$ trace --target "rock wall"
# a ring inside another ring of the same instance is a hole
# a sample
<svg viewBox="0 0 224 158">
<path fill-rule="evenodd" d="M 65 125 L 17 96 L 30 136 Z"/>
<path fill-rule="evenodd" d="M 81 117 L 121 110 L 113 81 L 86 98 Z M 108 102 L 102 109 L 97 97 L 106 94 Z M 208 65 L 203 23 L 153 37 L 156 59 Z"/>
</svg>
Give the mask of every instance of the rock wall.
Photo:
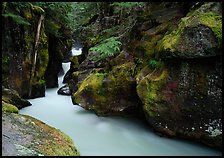
<svg viewBox="0 0 224 158">
<path fill-rule="evenodd" d="M 25 98 L 29 98 L 40 97 L 45 95 L 45 83 L 44 74 L 46 70 L 49 58 L 48 51 L 48 46 L 47 37 L 44 31 L 44 23 L 42 20 L 37 48 L 37 53 L 36 62 L 34 62 L 35 50 L 35 41 L 37 33 L 37 29 L 38 23 L 40 16 L 44 14 L 44 10 L 41 8 L 33 5 L 29 3 L 26 3 L 23 9 L 20 13 L 16 13 L 15 10 L 16 4 L 6 2 L 5 7 L 3 12 L 5 16 L 2 17 L 2 50 L 3 84 L 6 88 L 14 89 L 14 90 L 18 91 L 19 95 Z M 30 84 L 32 73 L 34 77 L 32 83 Z M 32 69 L 35 65 L 35 71 L 32 71 Z M 29 93 L 32 88 L 31 94 Z M 14 14 L 11 12 L 15 12 Z"/>
</svg>

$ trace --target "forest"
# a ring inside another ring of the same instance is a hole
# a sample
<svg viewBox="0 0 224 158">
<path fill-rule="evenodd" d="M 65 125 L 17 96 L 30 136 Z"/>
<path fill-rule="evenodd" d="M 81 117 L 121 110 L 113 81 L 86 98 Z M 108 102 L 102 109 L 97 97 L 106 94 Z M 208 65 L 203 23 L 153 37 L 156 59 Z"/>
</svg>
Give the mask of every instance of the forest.
<svg viewBox="0 0 224 158">
<path fill-rule="evenodd" d="M 34 101 L 39 99 L 40 109 L 44 110 L 45 105 L 42 99 L 49 100 L 48 96 L 54 90 L 53 102 L 46 102 L 50 105 L 60 103 L 62 107 L 70 101 L 69 108 L 81 107 L 85 111 L 90 112 L 99 119 L 119 117 L 127 119 L 137 118 L 157 135 L 163 138 L 186 140 L 200 145 L 213 151 L 220 156 L 222 148 L 222 2 L 1 2 L 2 14 L 2 156 L 67 156 L 72 155 L 76 156 L 85 155 L 85 151 L 81 149 L 75 139 L 61 129 L 46 122 L 41 119 L 28 114 L 22 114 L 25 109 L 34 108 Z M 49 114 L 49 120 L 52 112 L 56 114 L 58 109 L 53 107 L 48 112 L 46 104 L 46 110 Z M 81 55 L 73 55 L 72 50 L 81 49 Z M 60 96 L 68 96 L 67 101 L 61 103 Z M 63 65 L 69 62 L 69 68 L 66 72 Z M 67 113 L 61 111 L 60 117 L 66 117 Z M 33 109 L 35 114 L 39 115 L 38 110 Z M 75 125 L 77 131 L 83 128 Z M 67 123 L 67 127 L 74 125 Z M 87 138 L 85 144 L 89 143 Z"/>
</svg>

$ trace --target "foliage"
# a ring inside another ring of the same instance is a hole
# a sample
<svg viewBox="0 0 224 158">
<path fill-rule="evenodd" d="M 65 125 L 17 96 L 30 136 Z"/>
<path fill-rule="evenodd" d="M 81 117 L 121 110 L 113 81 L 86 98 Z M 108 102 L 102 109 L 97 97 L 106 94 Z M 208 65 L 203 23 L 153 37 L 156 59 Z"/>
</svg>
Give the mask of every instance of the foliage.
<svg viewBox="0 0 224 158">
<path fill-rule="evenodd" d="M 97 52 L 101 53 L 100 54 L 100 57 L 103 58 L 104 58 L 108 57 L 113 56 L 118 53 L 120 52 L 120 47 L 122 43 L 119 41 L 117 37 L 113 37 L 113 36 L 109 38 L 108 38 L 105 40 L 104 40 L 98 44 L 98 45 L 91 48 L 90 47 L 90 51 Z"/>
<path fill-rule="evenodd" d="M 133 7 L 140 6 L 141 6 L 145 3 L 141 2 L 115 2 L 111 4 L 113 5 L 111 6 L 114 6 L 114 12 L 117 13 L 121 12 L 121 11 L 123 12 L 124 11 L 129 14 L 133 8 Z"/>
<path fill-rule="evenodd" d="M 28 21 L 19 15 L 14 14 L 10 13 L 6 14 L 2 14 L 2 16 L 7 17 L 13 18 L 11 19 L 18 24 L 25 25 L 31 25 Z"/>
<path fill-rule="evenodd" d="M 79 32 L 85 24 L 87 24 L 94 15 L 98 15 L 100 12 L 101 11 L 100 8 L 102 2 L 94 2 L 90 3 L 82 2 L 74 2 L 72 3 L 73 11 L 73 15 L 71 19 L 70 17 L 70 21 L 73 25 L 73 32 Z"/>
<path fill-rule="evenodd" d="M 155 59 L 150 59 L 148 62 L 149 67 L 153 68 L 154 69 L 162 66 L 162 65 L 161 61 L 159 61 Z"/>
<path fill-rule="evenodd" d="M 3 9 L 2 14 L 3 17 L 8 18 L 9 18 L 16 23 L 20 25 L 32 25 L 25 19 L 27 18 L 24 18 L 22 13 L 23 11 L 24 10 L 30 7 L 30 4 L 29 3 L 19 2 L 15 3 L 17 2 L 4 2 L 2 5 Z"/>
<path fill-rule="evenodd" d="M 74 18 L 72 13 L 73 13 L 74 8 L 73 7 L 73 2 L 34 2 L 32 3 L 38 6 L 39 6 L 45 10 L 45 27 L 46 33 L 52 34 L 53 35 L 57 37 L 63 37 L 63 31 L 60 29 L 66 30 L 70 30 L 70 32 L 73 28 L 73 24 L 70 20 Z"/>
</svg>

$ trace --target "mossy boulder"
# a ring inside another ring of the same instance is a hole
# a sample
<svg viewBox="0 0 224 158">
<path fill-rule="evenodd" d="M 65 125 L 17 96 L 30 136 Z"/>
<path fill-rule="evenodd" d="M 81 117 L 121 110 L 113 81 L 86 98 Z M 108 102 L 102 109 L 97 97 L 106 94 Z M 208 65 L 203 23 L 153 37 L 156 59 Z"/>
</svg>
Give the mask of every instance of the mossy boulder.
<svg viewBox="0 0 224 158">
<path fill-rule="evenodd" d="M 185 61 L 186 60 L 170 60 L 169 62 L 165 62 L 165 65 L 159 69 L 146 68 L 142 69 L 137 76 L 137 92 L 141 100 L 144 105 L 143 108 L 146 117 L 149 123 L 154 129 L 157 132 L 166 136 L 183 138 L 199 142 L 217 149 L 222 149 L 222 98 L 222 80 L 220 77 L 222 73 L 221 68 L 222 64 L 216 57 L 211 59 L 198 60 L 194 59 Z"/>
<path fill-rule="evenodd" d="M 79 86 L 77 91 L 73 94 L 72 99 L 74 104 L 78 104 L 86 109 L 95 111 L 99 115 L 137 115 L 139 111 L 140 107 L 140 101 L 137 95 L 136 90 L 136 84 L 135 79 L 133 74 L 134 62 L 129 62 L 118 66 L 114 66 L 112 70 L 107 72 L 103 71 L 105 70 L 97 71 L 97 69 L 82 81 Z"/>
<path fill-rule="evenodd" d="M 177 29 L 174 30 L 170 33 L 164 36 L 163 39 L 158 42 L 157 48 L 156 48 L 161 58 L 170 58 L 174 57 L 183 58 L 193 58 L 210 57 L 220 55 L 220 51 L 216 51 L 222 49 L 222 16 L 220 12 L 214 11 L 214 8 L 219 6 L 222 4 L 218 3 L 210 2 L 211 3 L 206 3 L 196 10 L 193 10 L 186 15 L 186 17 L 182 18 L 179 24 Z"/>
<path fill-rule="evenodd" d="M 2 112 L 2 151 L 2 156 L 79 156 L 80 154 L 71 138 L 70 138 L 65 134 L 59 130 L 52 127 L 32 117 L 25 115 L 10 113 Z"/>
</svg>

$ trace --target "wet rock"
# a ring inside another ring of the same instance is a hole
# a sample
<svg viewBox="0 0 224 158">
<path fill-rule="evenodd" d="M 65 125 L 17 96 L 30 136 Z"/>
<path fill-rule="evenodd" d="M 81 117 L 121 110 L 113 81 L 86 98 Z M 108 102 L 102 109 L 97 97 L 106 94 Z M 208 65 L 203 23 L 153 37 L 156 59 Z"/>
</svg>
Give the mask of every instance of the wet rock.
<svg viewBox="0 0 224 158">
<path fill-rule="evenodd" d="M 70 96 L 71 94 L 70 90 L 68 85 L 67 84 L 63 86 L 57 91 L 57 93 L 62 95 L 66 95 Z"/>
<path fill-rule="evenodd" d="M 30 102 L 26 100 L 21 98 L 19 94 L 15 90 L 11 89 L 9 89 L 2 87 L 2 101 L 6 102 L 7 103 L 15 105 L 18 109 L 20 109 L 27 106 L 30 106 L 31 104 Z"/>
<path fill-rule="evenodd" d="M 70 138 L 59 130 L 49 126 L 42 122 L 29 116 L 11 113 L 7 113 L 3 112 L 2 115 L 2 156 L 76 156 L 80 155 L 78 150 L 75 148 L 74 143 Z"/>
</svg>

